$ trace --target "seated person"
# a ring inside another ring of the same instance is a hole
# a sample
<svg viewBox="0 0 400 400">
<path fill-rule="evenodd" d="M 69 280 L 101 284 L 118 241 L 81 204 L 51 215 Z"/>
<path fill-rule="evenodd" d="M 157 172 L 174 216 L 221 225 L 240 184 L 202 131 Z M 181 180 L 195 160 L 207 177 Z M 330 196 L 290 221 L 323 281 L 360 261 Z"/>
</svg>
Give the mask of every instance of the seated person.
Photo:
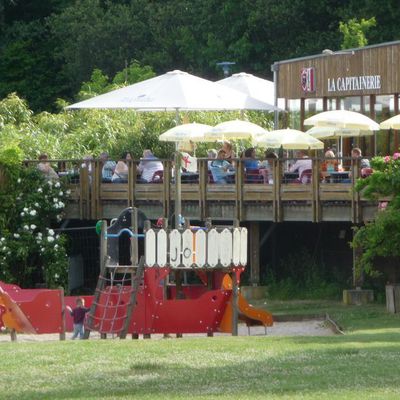
<svg viewBox="0 0 400 400">
<path fill-rule="evenodd" d="M 244 168 L 247 169 L 258 169 L 260 164 L 260 163 L 256 158 L 256 153 L 255 148 L 249 148 L 244 151 L 243 156 L 244 162 Z"/>
<path fill-rule="evenodd" d="M 154 156 L 151 150 L 147 149 L 143 151 L 143 157 L 140 162 L 138 166 L 138 170 L 141 174 L 140 181 L 146 183 L 152 182 L 153 176 L 156 171 L 163 171 L 163 164 L 158 158 Z"/>
<path fill-rule="evenodd" d="M 129 152 L 125 151 L 122 155 L 120 160 L 117 163 L 112 176 L 111 181 L 113 183 L 123 183 L 127 182 L 129 169 L 127 163 L 126 165 L 126 161 L 132 160 L 131 154 Z"/>
<path fill-rule="evenodd" d="M 116 167 L 116 162 L 108 159 L 109 157 L 108 153 L 106 152 L 102 152 L 99 157 L 102 165 L 102 181 L 105 182 L 111 182 L 114 171 Z"/>
<path fill-rule="evenodd" d="M 211 168 L 211 164 L 213 160 L 217 158 L 217 150 L 213 149 L 209 149 L 207 152 L 207 158 L 209 159 L 207 165 L 208 163 L 208 170 L 212 169 Z"/>
<path fill-rule="evenodd" d="M 264 184 L 273 184 L 273 161 L 274 159 L 278 159 L 278 157 L 276 153 L 272 151 L 265 151 L 265 160 L 262 161 L 259 166 L 260 172 L 263 178 L 264 182 Z"/>
<path fill-rule="evenodd" d="M 214 182 L 219 184 L 223 183 L 227 183 L 227 177 L 233 174 L 234 168 L 225 158 L 226 156 L 225 152 L 222 149 L 218 151 L 217 159 L 212 162 L 210 167 Z"/>
<path fill-rule="evenodd" d="M 360 167 L 361 169 L 366 168 L 370 168 L 370 162 L 368 159 L 362 158 L 362 152 L 360 148 L 353 148 L 351 152 L 351 157 L 361 159 L 360 162 Z"/>
<path fill-rule="evenodd" d="M 338 171 L 338 162 L 335 158 L 335 153 L 331 150 L 327 150 L 325 153 L 325 159 L 323 163 L 321 165 L 321 175 L 324 180 L 333 172 Z"/>
<path fill-rule="evenodd" d="M 224 141 L 222 146 L 221 150 L 223 150 L 225 154 L 225 159 L 230 160 L 237 157 L 234 151 L 231 143 L 227 141 Z"/>
<path fill-rule="evenodd" d="M 303 175 L 304 171 L 308 170 L 312 170 L 312 161 L 304 151 L 298 151 L 297 156 L 299 158 L 295 163 L 295 164 L 290 167 L 289 172 L 294 172 L 298 171 L 299 177 L 299 181 L 301 181 L 301 183 L 308 183 L 309 179 Z"/>
<path fill-rule="evenodd" d="M 50 181 L 55 180 L 59 180 L 59 176 L 58 175 L 47 160 L 48 160 L 48 155 L 45 153 L 41 153 L 38 158 L 41 162 L 37 164 L 37 169 L 43 173 L 46 180 Z"/>
</svg>

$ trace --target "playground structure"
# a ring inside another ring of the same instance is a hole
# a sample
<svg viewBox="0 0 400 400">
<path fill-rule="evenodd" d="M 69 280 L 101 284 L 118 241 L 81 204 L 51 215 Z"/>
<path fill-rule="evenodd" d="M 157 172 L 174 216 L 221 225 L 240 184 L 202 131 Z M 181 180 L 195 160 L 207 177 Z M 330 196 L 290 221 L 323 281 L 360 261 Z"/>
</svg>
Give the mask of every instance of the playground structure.
<svg viewBox="0 0 400 400">
<path fill-rule="evenodd" d="M 255 325 L 272 326 L 273 322 L 272 315 L 266 311 L 258 310 L 249 305 L 239 292 L 240 276 L 247 264 L 247 230 L 238 226 L 228 227 L 213 227 L 208 223 L 204 227 L 190 227 L 188 222 L 177 229 L 168 229 L 166 219 L 158 228 L 153 228 L 142 212 L 134 208 L 128 208 L 108 227 L 106 221 L 98 222 L 98 229 L 100 236 L 100 273 L 94 296 L 85 296 L 86 305 L 91 307 L 86 320 L 85 338 L 89 337 L 91 331 L 98 331 L 104 339 L 108 333 L 123 339 L 130 333 L 134 339 L 142 335 L 147 338 L 154 334 L 167 334 L 204 333 L 211 336 L 216 332 L 225 332 L 237 335 L 239 318 L 249 326 Z M 6 327 L 16 332 L 35 333 L 60 333 L 60 338 L 65 338 L 65 332 L 72 329 L 71 317 L 65 311 L 65 305 L 74 306 L 75 297 L 64 297 L 61 290 L 35 289 L 21 289 L 15 286 L 0 283 L 0 319 Z M 120 263 L 121 238 L 129 237 L 130 261 Z"/>
</svg>

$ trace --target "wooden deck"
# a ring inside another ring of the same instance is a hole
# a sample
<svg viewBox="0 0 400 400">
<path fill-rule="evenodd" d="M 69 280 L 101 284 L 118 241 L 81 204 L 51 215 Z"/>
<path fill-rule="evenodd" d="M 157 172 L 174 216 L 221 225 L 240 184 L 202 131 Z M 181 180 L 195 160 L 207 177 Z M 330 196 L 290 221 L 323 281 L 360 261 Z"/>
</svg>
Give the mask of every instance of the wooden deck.
<svg viewBox="0 0 400 400">
<path fill-rule="evenodd" d="M 241 160 L 237 162 L 235 183 L 221 184 L 210 183 L 207 170 L 207 160 L 198 160 L 199 176 L 195 182 L 181 184 L 182 215 L 193 220 L 204 220 L 208 217 L 218 221 L 238 219 L 240 221 L 308 221 L 312 222 L 333 221 L 344 221 L 358 223 L 373 219 L 378 204 L 369 202 L 353 189 L 359 170 L 356 160 L 348 161 L 351 177 L 351 183 L 322 183 L 319 172 L 321 160 L 313 159 L 313 175 L 312 182 L 308 184 L 294 183 L 283 183 L 282 178 L 283 167 L 287 160 L 276 160 L 273 169 L 273 184 L 255 183 L 245 183 L 245 174 Z M 79 178 L 70 184 L 71 196 L 66 212 L 66 218 L 94 220 L 117 217 L 123 208 L 133 206 L 141 208 L 149 218 L 171 217 L 174 209 L 175 185 L 171 173 L 172 161 L 164 161 L 164 178 L 162 182 L 145 184 L 136 182 L 137 161 L 129 163 L 128 183 L 104 183 L 101 179 L 101 164 L 97 161 L 93 161 L 90 175 L 85 167 L 79 169 Z"/>
</svg>

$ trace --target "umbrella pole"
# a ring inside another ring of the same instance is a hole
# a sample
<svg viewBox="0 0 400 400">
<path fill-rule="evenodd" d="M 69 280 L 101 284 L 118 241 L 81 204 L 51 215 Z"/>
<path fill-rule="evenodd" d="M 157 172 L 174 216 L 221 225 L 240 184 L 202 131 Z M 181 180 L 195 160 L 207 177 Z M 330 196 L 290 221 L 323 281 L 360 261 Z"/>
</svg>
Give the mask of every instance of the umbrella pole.
<svg viewBox="0 0 400 400">
<path fill-rule="evenodd" d="M 179 228 L 181 224 L 181 213 L 182 215 L 181 208 L 181 156 L 179 150 L 179 145 L 176 141 L 175 164 L 175 229 Z M 176 126 L 178 126 L 180 122 L 180 118 L 179 109 L 176 109 L 175 120 L 176 122 Z"/>
</svg>

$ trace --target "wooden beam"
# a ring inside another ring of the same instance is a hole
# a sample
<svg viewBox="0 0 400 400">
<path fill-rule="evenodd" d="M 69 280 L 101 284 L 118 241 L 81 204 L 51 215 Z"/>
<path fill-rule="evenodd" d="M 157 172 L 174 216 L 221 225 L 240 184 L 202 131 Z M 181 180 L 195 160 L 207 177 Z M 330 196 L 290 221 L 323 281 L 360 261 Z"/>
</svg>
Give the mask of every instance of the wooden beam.
<svg viewBox="0 0 400 400">
<path fill-rule="evenodd" d="M 259 222 L 249 222 L 250 228 L 250 281 L 253 286 L 258 286 L 260 283 L 260 231 Z"/>
</svg>

